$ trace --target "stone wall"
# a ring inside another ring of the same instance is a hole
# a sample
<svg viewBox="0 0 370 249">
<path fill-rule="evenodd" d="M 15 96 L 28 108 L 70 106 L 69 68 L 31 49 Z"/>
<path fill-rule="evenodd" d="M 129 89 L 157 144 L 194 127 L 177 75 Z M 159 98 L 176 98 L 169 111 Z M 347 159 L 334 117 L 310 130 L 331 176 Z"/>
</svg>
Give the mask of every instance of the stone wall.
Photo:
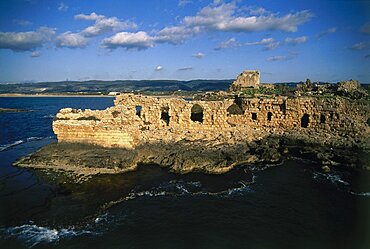
<svg viewBox="0 0 370 249">
<path fill-rule="evenodd" d="M 67 108 L 60 110 L 53 123 L 53 129 L 58 138 L 58 141 L 92 143 L 108 147 L 115 147 L 134 148 L 141 143 L 174 142 L 181 140 L 212 140 L 217 141 L 220 136 L 229 137 L 228 142 L 237 142 L 236 134 L 242 137 L 252 133 L 256 130 L 262 129 L 271 133 L 284 131 L 288 129 L 301 129 L 324 130 L 331 132 L 336 132 L 344 136 L 356 136 L 364 133 L 369 134 L 369 128 L 366 122 L 370 117 L 368 107 L 364 108 L 341 98 L 324 98 L 304 97 L 290 98 L 284 97 L 240 99 L 236 101 L 232 99 L 221 101 L 188 101 L 178 98 L 159 98 L 130 94 L 123 94 L 116 97 L 114 106 L 101 111 L 83 110 L 78 110 Z"/>
</svg>

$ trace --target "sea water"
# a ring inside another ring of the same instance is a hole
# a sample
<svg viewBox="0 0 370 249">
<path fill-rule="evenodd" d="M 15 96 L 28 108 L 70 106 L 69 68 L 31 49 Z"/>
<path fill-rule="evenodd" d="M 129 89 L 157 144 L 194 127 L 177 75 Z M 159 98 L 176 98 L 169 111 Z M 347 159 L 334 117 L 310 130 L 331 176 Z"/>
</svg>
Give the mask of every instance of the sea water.
<svg viewBox="0 0 370 249">
<path fill-rule="evenodd" d="M 21 98 L 0 98 L 0 107 L 25 109 L 29 112 L 0 113 L 0 248 L 370 248 L 370 176 L 368 172 L 339 169 L 323 174 L 309 161 L 293 158 L 276 167 L 261 170 L 251 167 L 241 167 L 222 175 L 207 175 L 199 173 L 177 175 L 155 165 L 140 166 L 137 171 L 124 174 L 96 176 L 81 184 L 72 183 L 65 175 L 48 171 L 24 169 L 12 166 L 13 161 L 57 140 L 51 129 L 52 120 L 59 109 L 66 107 L 100 109 L 113 105 L 113 98 L 68 97 L 36 98 L 31 97 Z"/>
</svg>

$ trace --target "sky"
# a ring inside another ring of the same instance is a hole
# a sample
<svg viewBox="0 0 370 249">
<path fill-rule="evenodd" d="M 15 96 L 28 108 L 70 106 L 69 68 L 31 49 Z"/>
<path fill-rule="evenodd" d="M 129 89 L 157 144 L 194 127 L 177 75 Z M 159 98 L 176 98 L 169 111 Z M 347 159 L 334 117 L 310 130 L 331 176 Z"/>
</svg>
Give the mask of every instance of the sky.
<svg viewBox="0 0 370 249">
<path fill-rule="evenodd" d="M 245 0 L 226 1 L 218 0 L 103 0 L 65 0 L 61 1 L 45 0 L 0 0 L 0 82 L 22 82 L 76 80 L 110 80 L 173 79 L 180 80 L 203 79 L 233 79 L 244 70 L 259 70 L 261 74 L 261 81 L 267 83 L 301 81 L 309 78 L 313 81 L 337 82 L 342 80 L 355 79 L 363 83 L 370 83 L 370 1 L 342 0 L 288 0 L 284 1 L 270 0 L 249 1 Z"/>
</svg>

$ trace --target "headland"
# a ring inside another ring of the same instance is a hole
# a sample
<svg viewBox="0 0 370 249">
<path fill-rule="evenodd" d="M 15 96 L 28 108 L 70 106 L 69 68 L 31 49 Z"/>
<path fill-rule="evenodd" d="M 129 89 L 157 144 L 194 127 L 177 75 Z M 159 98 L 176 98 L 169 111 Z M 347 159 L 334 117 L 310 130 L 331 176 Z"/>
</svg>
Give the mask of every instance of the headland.
<svg viewBox="0 0 370 249">
<path fill-rule="evenodd" d="M 263 167 L 277 165 L 288 156 L 297 156 L 312 160 L 326 171 L 333 167 L 342 166 L 365 169 L 370 169 L 369 159 L 370 143 L 370 105 L 368 92 L 361 88 L 357 81 L 347 81 L 332 85 L 320 85 L 309 82 L 303 83 L 286 95 L 275 85 L 261 85 L 259 71 L 245 71 L 238 76 L 227 92 L 211 92 L 195 95 L 191 101 L 176 97 L 156 97 L 130 93 L 117 95 L 113 106 L 104 110 L 78 110 L 70 108 L 60 109 L 53 122 L 53 130 L 58 139 L 58 143 L 48 145 L 35 153 L 15 162 L 17 166 L 70 171 L 78 174 L 119 173 L 135 169 L 140 164 L 157 164 L 180 173 L 195 171 L 218 174 L 226 172 L 241 164 Z"/>
</svg>

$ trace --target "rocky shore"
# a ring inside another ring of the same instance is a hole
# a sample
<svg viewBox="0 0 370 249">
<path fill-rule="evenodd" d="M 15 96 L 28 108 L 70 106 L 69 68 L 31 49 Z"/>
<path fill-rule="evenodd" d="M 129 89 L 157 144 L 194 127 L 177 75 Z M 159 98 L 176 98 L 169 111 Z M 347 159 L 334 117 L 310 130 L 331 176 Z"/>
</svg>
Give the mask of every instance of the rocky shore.
<svg viewBox="0 0 370 249">
<path fill-rule="evenodd" d="M 22 158 L 13 164 L 23 167 L 47 169 L 70 172 L 77 176 L 89 176 L 97 174 L 111 174 L 122 173 L 135 170 L 141 164 L 157 164 L 177 173 L 202 172 L 212 174 L 219 174 L 224 173 L 239 165 L 250 165 L 257 169 L 279 165 L 285 159 L 289 157 L 296 157 L 311 160 L 315 167 L 320 167 L 325 171 L 329 171 L 333 167 L 348 167 L 356 169 L 370 169 L 370 146 L 367 138 L 347 138 L 331 134 L 314 131 L 296 129 L 277 134 L 271 134 L 261 131 L 255 134 L 254 138 L 248 141 L 243 139 L 237 140 L 232 143 L 224 143 L 222 138 L 216 141 L 189 141 L 183 140 L 173 143 L 145 143 L 132 150 L 120 148 L 108 148 L 95 145 L 79 143 L 53 143 L 26 157 Z"/>
</svg>

